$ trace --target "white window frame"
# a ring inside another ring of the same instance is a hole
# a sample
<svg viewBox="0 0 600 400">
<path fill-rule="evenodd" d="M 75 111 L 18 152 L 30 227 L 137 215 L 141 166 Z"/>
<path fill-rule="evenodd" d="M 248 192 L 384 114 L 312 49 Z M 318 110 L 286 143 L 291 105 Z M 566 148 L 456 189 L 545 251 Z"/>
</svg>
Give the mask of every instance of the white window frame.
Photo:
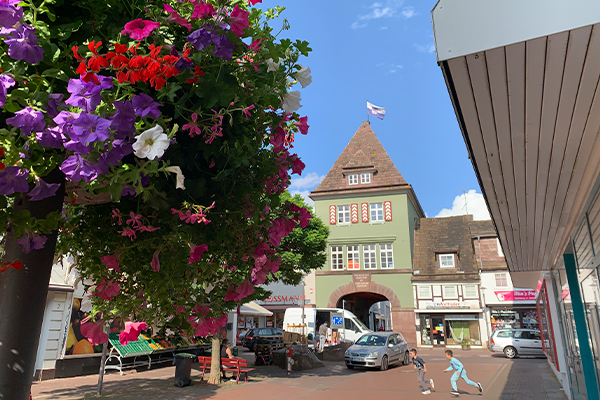
<svg viewBox="0 0 600 400">
<path fill-rule="evenodd" d="M 347 255 L 347 269 L 350 270 L 360 270 L 360 245 L 349 245 L 348 244 L 346 253 Z M 358 268 L 351 268 L 350 265 L 350 261 L 354 261 L 358 264 Z"/>
<path fill-rule="evenodd" d="M 359 183 L 363 184 L 366 184 L 371 182 L 371 173 L 361 173 L 360 176 L 361 182 Z"/>
<path fill-rule="evenodd" d="M 370 245 L 363 245 L 363 251 L 364 269 L 367 270 L 373 269 L 377 269 L 377 262 L 376 245 L 372 244 L 368 244 Z"/>
<path fill-rule="evenodd" d="M 418 291 L 418 298 L 421 299 L 432 299 L 432 289 L 430 285 L 425 286 L 423 285 L 419 285 L 418 287 L 417 285 Z M 425 292 L 426 289 L 426 294 Z"/>
<path fill-rule="evenodd" d="M 496 238 L 498 252 L 498 256 L 500 257 L 504 257 L 503 248 L 502 250 L 501 244 L 498 238 Z"/>
<path fill-rule="evenodd" d="M 508 286 L 508 280 L 507 273 L 503 273 L 505 272 L 501 273 L 496 273 L 494 274 L 495 278 L 495 286 L 498 288 L 507 288 Z M 504 281 L 504 285 L 502 285 L 502 281 Z M 499 283 L 500 280 L 500 285 Z"/>
<path fill-rule="evenodd" d="M 454 253 L 443 253 L 439 254 L 438 253 L 439 267 L 441 269 L 454 269 L 456 268 L 455 255 Z M 452 265 L 444 265 L 444 261 L 442 260 L 448 260 L 448 257 L 451 257 L 452 261 Z"/>
<path fill-rule="evenodd" d="M 447 299 L 458 299 L 458 293 L 457 286 L 455 285 L 442 285 L 442 293 L 444 300 Z M 452 293 L 454 294 L 448 293 L 448 291 L 451 287 L 452 288 L 454 292 Z"/>
<path fill-rule="evenodd" d="M 391 244 L 380 244 L 380 251 L 381 269 L 392 269 L 394 268 L 393 261 L 393 245 Z M 391 261 L 392 259 L 391 266 L 388 261 L 391 257 Z"/>
<path fill-rule="evenodd" d="M 381 223 L 385 222 L 384 221 L 384 212 L 383 203 L 370 203 L 369 206 L 369 210 L 370 222 Z"/>
<path fill-rule="evenodd" d="M 478 294 L 477 285 L 464 285 L 463 288 L 463 297 L 467 299 L 474 299 L 478 298 Z M 472 295 L 467 294 L 468 289 L 474 290 Z"/>
<path fill-rule="evenodd" d="M 351 223 L 351 218 L 350 205 L 340 205 L 342 206 L 337 206 L 337 221 L 338 225 L 346 225 Z"/>
<path fill-rule="evenodd" d="M 334 270 L 343 270 L 344 268 L 344 255 L 343 246 L 331 246 L 330 250 L 331 252 L 331 269 Z"/>
<path fill-rule="evenodd" d="M 348 177 L 348 184 L 351 185 L 357 185 L 358 183 L 358 174 L 350 174 L 346 177 Z"/>
</svg>

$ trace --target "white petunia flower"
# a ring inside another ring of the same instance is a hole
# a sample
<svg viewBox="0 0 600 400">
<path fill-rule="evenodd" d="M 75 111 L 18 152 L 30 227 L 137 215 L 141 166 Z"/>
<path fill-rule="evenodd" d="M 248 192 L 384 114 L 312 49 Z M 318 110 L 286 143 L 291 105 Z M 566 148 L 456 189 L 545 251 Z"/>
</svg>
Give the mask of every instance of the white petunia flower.
<svg viewBox="0 0 600 400">
<path fill-rule="evenodd" d="M 133 145 L 134 153 L 138 158 L 147 158 L 151 160 L 162 157 L 165 151 L 170 146 L 170 141 L 160 125 L 156 125 L 156 126 L 145 131 L 136 137 L 136 141 Z"/>
<path fill-rule="evenodd" d="M 301 99 L 299 91 L 292 91 L 283 95 L 283 104 L 281 108 L 288 113 L 296 111 L 303 106 L 300 103 Z"/>
<path fill-rule="evenodd" d="M 310 67 L 302 67 L 299 71 L 292 75 L 301 85 L 303 89 L 312 83 L 312 79 Z"/>
<path fill-rule="evenodd" d="M 279 67 L 281 60 L 281 58 L 279 62 L 274 62 L 272 58 L 266 60 L 268 67 L 268 72 L 275 71 L 276 71 L 280 68 Z"/>
<path fill-rule="evenodd" d="M 175 173 L 176 175 L 176 188 L 185 190 L 184 182 L 185 178 L 179 166 L 171 166 L 164 169 L 168 172 Z"/>
</svg>

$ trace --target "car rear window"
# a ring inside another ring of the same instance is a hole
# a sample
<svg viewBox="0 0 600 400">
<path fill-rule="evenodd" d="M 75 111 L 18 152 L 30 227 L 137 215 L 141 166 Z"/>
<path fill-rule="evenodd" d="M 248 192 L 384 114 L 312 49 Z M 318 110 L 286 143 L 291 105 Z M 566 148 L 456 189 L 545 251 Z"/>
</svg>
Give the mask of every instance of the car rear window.
<svg viewBox="0 0 600 400">
<path fill-rule="evenodd" d="M 511 331 L 498 331 L 496 335 L 496 337 L 507 338 L 507 337 L 511 337 L 513 336 Z"/>
</svg>

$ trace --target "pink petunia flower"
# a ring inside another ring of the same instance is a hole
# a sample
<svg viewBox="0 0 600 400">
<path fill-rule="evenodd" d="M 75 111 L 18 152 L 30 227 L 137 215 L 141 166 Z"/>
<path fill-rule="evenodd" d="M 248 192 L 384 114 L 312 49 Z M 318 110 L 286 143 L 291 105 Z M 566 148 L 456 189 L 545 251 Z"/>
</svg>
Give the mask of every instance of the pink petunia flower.
<svg viewBox="0 0 600 400">
<path fill-rule="evenodd" d="M 132 242 L 135 239 L 133 238 L 137 238 L 136 234 L 134 230 L 128 227 L 129 228 L 125 228 L 123 231 L 119 231 L 119 234 L 120 232 L 122 236 L 126 236 L 130 238 Z"/>
<path fill-rule="evenodd" d="M 305 165 L 296 154 L 294 154 L 289 157 L 289 159 L 292 163 L 292 174 L 296 173 L 300 176 L 305 167 Z"/>
<path fill-rule="evenodd" d="M 160 252 L 160 249 L 159 249 L 154 252 L 152 260 L 150 265 L 156 273 L 157 272 L 160 270 L 160 264 L 158 256 Z"/>
<path fill-rule="evenodd" d="M 295 123 L 295 124 L 298 128 L 301 134 L 306 135 L 308 132 L 309 125 L 307 125 L 307 117 L 305 116 L 306 117 L 301 117 L 298 122 Z"/>
<path fill-rule="evenodd" d="M 108 269 L 113 269 L 117 272 L 121 272 L 119 268 L 119 258 L 122 253 L 123 252 L 121 252 L 114 253 L 116 254 L 101 257 L 101 261 L 105 264 Z"/>
<path fill-rule="evenodd" d="M 258 3 L 262 3 L 262 0 L 249 0 L 249 5 L 254 5 Z"/>
<path fill-rule="evenodd" d="M 129 22 L 125 24 L 125 29 L 121 31 L 121 35 L 129 35 L 132 39 L 137 40 L 141 40 L 149 36 L 153 30 L 158 28 L 160 25 L 160 23 L 152 21 L 146 20 L 142 20 L 141 18 Z"/>
<path fill-rule="evenodd" d="M 224 296 L 224 301 L 239 301 L 245 298 L 254 293 L 254 289 L 250 281 L 246 280 L 236 288 L 234 289 L 232 285 L 228 290 L 225 297 Z"/>
<path fill-rule="evenodd" d="M 175 22 L 185 27 L 190 31 L 191 31 L 191 25 L 189 21 L 179 15 L 177 11 L 173 9 L 170 5 L 166 4 L 164 4 L 164 10 L 171 14 L 168 18 L 169 23 L 170 22 Z"/>
<path fill-rule="evenodd" d="M 212 17 L 216 13 L 212 4 L 208 3 L 202 3 L 196 5 L 192 14 L 191 19 L 199 19 L 208 17 Z"/>
<path fill-rule="evenodd" d="M 236 34 L 239 38 L 243 35 L 243 31 L 249 27 L 249 23 L 248 19 L 249 15 L 249 12 L 240 9 L 236 3 L 233 11 L 231 13 L 229 18 L 230 30 Z"/>
<path fill-rule="evenodd" d="M 205 244 L 201 244 L 203 245 L 196 246 L 192 245 L 192 249 L 191 250 L 188 264 L 191 265 L 191 264 L 200 260 L 203 253 L 208 250 L 208 246 Z"/>
<path fill-rule="evenodd" d="M 245 118 L 248 119 L 251 115 L 249 111 L 255 108 L 255 106 L 253 105 L 247 107 L 242 109 L 243 114 L 247 117 Z"/>
<path fill-rule="evenodd" d="M 91 295 L 97 296 L 102 298 L 106 300 L 111 300 L 115 296 L 119 294 L 120 290 L 120 285 L 116 282 L 111 280 L 103 279 L 96 287 L 95 291 Z"/>
<path fill-rule="evenodd" d="M 121 345 L 126 346 L 130 342 L 137 341 L 141 331 L 148 329 L 145 322 L 135 322 L 127 321 L 125 324 L 125 328 L 123 332 L 120 333 L 119 337 L 119 341 Z"/>
<path fill-rule="evenodd" d="M 105 326 L 106 322 L 102 319 L 97 320 L 99 321 L 93 322 L 89 321 L 80 325 L 80 330 L 82 335 L 94 346 L 104 343 L 108 341 L 108 334 L 105 333 Z"/>
</svg>

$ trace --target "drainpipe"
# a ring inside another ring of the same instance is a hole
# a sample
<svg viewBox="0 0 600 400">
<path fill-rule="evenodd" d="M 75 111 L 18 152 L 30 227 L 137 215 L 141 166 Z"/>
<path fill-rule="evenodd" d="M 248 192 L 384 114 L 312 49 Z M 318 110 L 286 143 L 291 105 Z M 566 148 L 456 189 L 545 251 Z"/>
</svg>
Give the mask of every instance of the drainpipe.
<svg viewBox="0 0 600 400">
<path fill-rule="evenodd" d="M 491 336 L 490 331 L 490 324 L 488 314 L 488 309 L 486 301 L 486 298 L 484 290 L 487 290 L 487 288 L 480 285 L 481 295 L 482 306 L 483 310 L 484 322 L 486 326 L 487 338 L 487 342 L 488 344 Z M 481 240 L 479 234 L 477 237 L 478 241 L 479 252 L 479 256 L 480 270 L 479 268 L 480 282 L 481 282 L 482 267 L 482 263 Z"/>
</svg>

